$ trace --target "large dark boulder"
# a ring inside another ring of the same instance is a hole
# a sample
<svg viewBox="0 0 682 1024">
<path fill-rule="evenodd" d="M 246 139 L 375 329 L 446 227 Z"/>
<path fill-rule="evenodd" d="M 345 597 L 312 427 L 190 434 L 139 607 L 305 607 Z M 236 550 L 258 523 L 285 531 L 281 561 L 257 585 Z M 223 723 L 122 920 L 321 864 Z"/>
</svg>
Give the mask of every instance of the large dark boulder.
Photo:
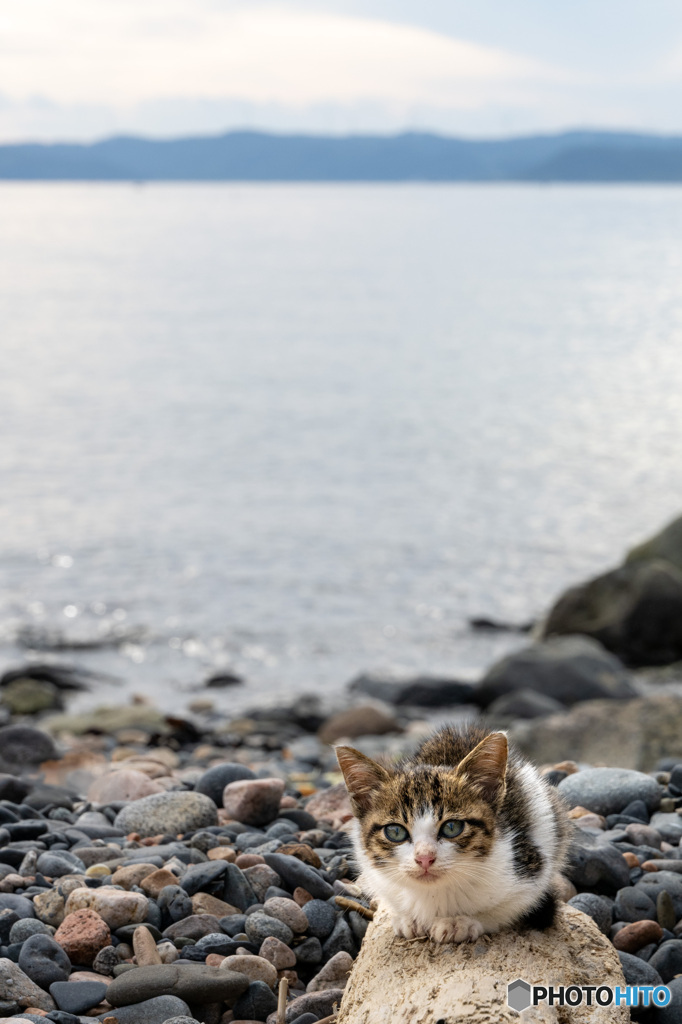
<svg viewBox="0 0 682 1024">
<path fill-rule="evenodd" d="M 568 706 L 583 701 L 595 699 L 627 699 L 637 696 L 628 674 L 621 662 L 592 639 L 579 636 L 553 638 L 533 645 L 507 656 L 492 666 L 476 688 L 474 698 L 480 706 L 486 707 L 504 695 L 518 690 L 535 691 Z"/>
<path fill-rule="evenodd" d="M 348 688 L 352 692 L 366 695 L 396 705 L 410 705 L 426 707 L 439 707 L 471 703 L 473 699 L 473 684 L 457 679 L 423 676 L 401 679 L 369 674 L 362 674 L 351 681 Z"/>
<path fill-rule="evenodd" d="M 584 634 L 597 640 L 629 666 L 640 666 L 669 664 L 682 658 L 682 571 L 671 563 L 660 560 L 649 561 L 634 559 L 623 566 L 570 589 L 562 595 L 551 610 L 543 626 L 542 635 L 548 637 L 566 634 Z"/>
<path fill-rule="evenodd" d="M 42 762 L 60 757 L 52 737 L 40 730 L 24 725 L 11 725 L 0 728 L 0 771 L 9 774 L 20 774 L 25 770 L 30 770 L 38 766 Z"/>
<path fill-rule="evenodd" d="M 626 556 L 626 563 L 632 563 L 644 561 L 661 560 L 673 565 L 682 571 L 682 515 L 674 520 L 652 537 L 631 549 Z"/>
</svg>

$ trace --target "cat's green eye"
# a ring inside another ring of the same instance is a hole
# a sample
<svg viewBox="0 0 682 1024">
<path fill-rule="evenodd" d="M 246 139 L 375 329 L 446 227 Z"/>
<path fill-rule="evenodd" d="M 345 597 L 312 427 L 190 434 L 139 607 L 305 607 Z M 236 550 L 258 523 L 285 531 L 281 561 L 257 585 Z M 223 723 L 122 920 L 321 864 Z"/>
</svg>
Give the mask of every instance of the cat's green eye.
<svg viewBox="0 0 682 1024">
<path fill-rule="evenodd" d="M 390 824 L 384 827 L 384 833 L 387 839 L 395 843 L 401 843 L 410 837 L 408 831 L 404 826 L 398 824 Z"/>
<path fill-rule="evenodd" d="M 440 835 L 445 838 L 454 838 L 461 834 L 464 828 L 465 821 L 453 819 L 445 822 L 440 829 Z"/>
</svg>

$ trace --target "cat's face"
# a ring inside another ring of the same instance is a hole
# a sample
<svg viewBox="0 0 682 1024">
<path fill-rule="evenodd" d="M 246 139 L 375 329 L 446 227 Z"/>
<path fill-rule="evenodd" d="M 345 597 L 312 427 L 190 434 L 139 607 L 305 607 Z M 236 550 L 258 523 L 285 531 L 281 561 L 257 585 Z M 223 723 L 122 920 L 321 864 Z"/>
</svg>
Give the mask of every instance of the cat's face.
<svg viewBox="0 0 682 1024">
<path fill-rule="evenodd" d="M 502 733 L 492 733 L 456 767 L 421 765 L 395 769 L 383 767 L 350 747 L 337 747 L 337 754 L 359 825 L 359 839 L 363 854 L 374 867 L 424 885 L 432 885 L 452 874 L 464 862 L 479 861 L 490 853 L 495 840 L 495 825 L 498 806 L 503 795 L 507 758 L 506 739 Z"/>
</svg>

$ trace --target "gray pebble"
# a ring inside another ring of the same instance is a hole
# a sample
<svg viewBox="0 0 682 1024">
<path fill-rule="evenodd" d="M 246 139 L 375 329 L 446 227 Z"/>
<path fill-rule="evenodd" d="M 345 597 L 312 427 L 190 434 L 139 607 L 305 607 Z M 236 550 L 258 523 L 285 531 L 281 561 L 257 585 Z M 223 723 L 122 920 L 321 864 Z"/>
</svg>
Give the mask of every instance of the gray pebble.
<svg viewBox="0 0 682 1024">
<path fill-rule="evenodd" d="M 641 772 L 619 768 L 590 768 L 574 773 L 559 783 L 558 790 L 571 809 L 579 805 L 598 814 L 607 815 L 620 812 L 633 801 L 641 800 L 649 811 L 655 810 L 660 803 L 662 788 L 654 778 Z M 657 823 L 652 820 L 651 824 L 657 828 Z"/>
<path fill-rule="evenodd" d="M 616 895 L 613 912 L 615 919 L 628 923 L 645 920 L 656 921 L 656 904 L 647 894 L 640 889 L 632 887 L 626 887 L 619 890 Z"/>
<path fill-rule="evenodd" d="M 70 852 L 64 851 L 54 852 L 48 851 L 43 853 L 38 857 L 37 866 L 39 872 L 48 877 L 54 878 L 77 873 L 83 873 L 86 869 L 84 863 L 77 856 Z"/>
<path fill-rule="evenodd" d="M 666 984 L 676 976 L 682 973 L 682 940 L 678 939 L 662 942 L 649 960 L 650 966 L 656 970 Z"/>
<path fill-rule="evenodd" d="M 630 882 L 630 874 L 628 866 L 619 851 L 609 843 L 590 835 L 586 831 L 578 830 L 571 845 L 565 873 L 578 889 L 592 889 L 599 888 L 613 891 L 628 886 Z"/>
<path fill-rule="evenodd" d="M 257 980 L 250 983 L 248 988 L 237 1000 L 233 1008 L 233 1013 L 235 1020 L 244 1019 L 259 1021 L 265 1021 L 268 1015 L 276 1010 L 278 1001 L 274 993 L 265 982 Z"/>
<path fill-rule="evenodd" d="M 47 991 L 52 983 L 59 981 L 67 981 L 71 970 L 71 963 L 67 955 L 59 944 L 50 935 L 36 934 L 26 939 L 22 946 L 18 959 L 18 964 L 21 969 L 34 983 Z"/>
<path fill-rule="evenodd" d="M 319 938 L 315 937 L 310 937 L 294 949 L 297 963 L 303 966 L 316 966 L 322 962 L 323 956 L 323 951 Z"/>
<path fill-rule="evenodd" d="M 295 857 L 274 853 L 264 855 L 265 862 L 277 873 L 292 892 L 297 887 L 302 887 L 315 898 L 323 900 L 329 899 L 333 894 L 333 887 L 321 877 L 317 870 L 299 860 Z"/>
<path fill-rule="evenodd" d="M 662 979 L 656 970 L 650 964 L 631 954 L 619 951 L 618 954 L 627 985 L 637 986 L 641 985 L 654 986 L 658 986 L 662 984 Z"/>
<path fill-rule="evenodd" d="M 289 946 L 293 939 L 293 932 L 285 923 L 263 913 L 259 912 L 246 917 L 245 931 L 250 941 L 260 944 L 267 937 L 275 937 Z"/>
<path fill-rule="evenodd" d="M 246 911 L 252 905 L 260 902 L 256 896 L 253 889 L 241 869 L 234 864 L 227 863 L 226 878 L 222 898 L 226 902 L 242 911 Z"/>
<path fill-rule="evenodd" d="M 682 978 L 675 978 L 667 984 L 671 992 L 671 1000 L 668 1006 L 656 1009 L 655 1024 L 682 1024 Z"/>
<path fill-rule="evenodd" d="M 308 921 L 308 935 L 313 936 L 323 940 L 329 937 L 333 931 L 337 916 L 337 912 L 333 906 L 329 903 L 318 899 L 314 899 L 306 903 L 303 907 L 303 911 Z"/>
<path fill-rule="evenodd" d="M 329 937 L 323 944 L 323 952 L 325 960 L 328 960 L 341 951 L 348 952 L 351 956 L 355 956 L 356 950 L 355 944 L 352 933 L 349 926 L 344 917 L 340 915 L 337 919 L 333 931 Z"/>
<path fill-rule="evenodd" d="M 225 786 L 232 782 L 247 779 L 256 779 L 255 773 L 246 766 L 238 763 L 228 762 L 208 769 L 201 777 L 195 788 L 195 792 L 209 796 L 218 807 L 222 807 L 222 797 Z"/>
<path fill-rule="evenodd" d="M 607 899 L 591 893 L 579 893 L 568 901 L 569 905 L 583 912 L 593 919 L 603 934 L 608 934 L 612 921 L 612 903 Z"/>
<path fill-rule="evenodd" d="M 52 936 L 55 930 L 50 926 L 35 918 L 28 918 L 17 921 L 12 927 L 9 937 L 9 943 L 22 943 L 32 935 L 37 934 L 46 934 Z"/>
<path fill-rule="evenodd" d="M 165 1024 L 168 1020 L 178 1016 L 190 1017 L 196 1024 L 196 1019 L 191 1017 L 189 1007 L 185 1001 L 178 997 L 170 995 L 162 995 L 129 1005 L 116 1008 L 115 1016 L 119 1024 Z M 112 1011 L 108 1010 L 96 1020 L 102 1021 L 105 1017 L 113 1017 Z"/>
</svg>

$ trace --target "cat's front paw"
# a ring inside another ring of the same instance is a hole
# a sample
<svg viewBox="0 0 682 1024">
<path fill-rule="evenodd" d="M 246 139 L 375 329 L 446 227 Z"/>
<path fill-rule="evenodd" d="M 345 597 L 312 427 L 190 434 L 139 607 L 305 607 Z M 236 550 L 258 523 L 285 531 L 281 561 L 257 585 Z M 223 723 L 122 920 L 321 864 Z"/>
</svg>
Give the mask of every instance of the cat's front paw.
<svg viewBox="0 0 682 1024">
<path fill-rule="evenodd" d="M 424 929 L 419 928 L 415 920 L 409 917 L 403 917 L 393 916 L 392 921 L 393 931 L 397 937 L 408 939 L 413 939 L 424 935 Z"/>
<path fill-rule="evenodd" d="M 439 943 L 474 941 L 484 932 L 484 926 L 475 918 L 464 916 L 458 916 L 449 918 L 436 918 L 429 930 L 430 938 Z"/>
</svg>

